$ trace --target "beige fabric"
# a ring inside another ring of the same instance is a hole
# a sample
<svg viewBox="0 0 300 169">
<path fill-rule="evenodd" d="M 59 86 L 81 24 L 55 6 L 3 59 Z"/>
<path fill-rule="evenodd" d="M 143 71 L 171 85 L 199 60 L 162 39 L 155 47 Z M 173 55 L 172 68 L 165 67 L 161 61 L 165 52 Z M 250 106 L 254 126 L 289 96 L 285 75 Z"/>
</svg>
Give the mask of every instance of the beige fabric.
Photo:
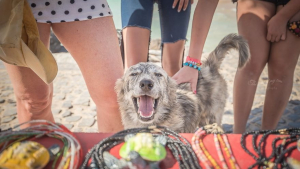
<svg viewBox="0 0 300 169">
<path fill-rule="evenodd" d="M 30 8 L 26 0 L 0 0 L 0 59 L 7 63 L 30 68 L 47 84 L 51 83 L 54 79 L 56 77 L 58 68 L 55 60 L 51 53 L 44 45 L 39 38 L 39 34 L 35 19 L 34 18 Z"/>
</svg>

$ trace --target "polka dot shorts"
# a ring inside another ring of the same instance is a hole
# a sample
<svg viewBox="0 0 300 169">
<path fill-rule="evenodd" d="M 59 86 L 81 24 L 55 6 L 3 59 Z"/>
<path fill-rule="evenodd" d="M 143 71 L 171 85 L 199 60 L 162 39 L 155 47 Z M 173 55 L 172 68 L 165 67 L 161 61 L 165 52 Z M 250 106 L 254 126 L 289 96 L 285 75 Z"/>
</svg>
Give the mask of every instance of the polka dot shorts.
<svg viewBox="0 0 300 169">
<path fill-rule="evenodd" d="M 66 22 L 81 21 L 95 18 L 108 16 L 112 16 L 112 13 L 106 0 L 27 0 L 32 10 L 34 16 L 38 23 L 55 23 Z"/>
</svg>

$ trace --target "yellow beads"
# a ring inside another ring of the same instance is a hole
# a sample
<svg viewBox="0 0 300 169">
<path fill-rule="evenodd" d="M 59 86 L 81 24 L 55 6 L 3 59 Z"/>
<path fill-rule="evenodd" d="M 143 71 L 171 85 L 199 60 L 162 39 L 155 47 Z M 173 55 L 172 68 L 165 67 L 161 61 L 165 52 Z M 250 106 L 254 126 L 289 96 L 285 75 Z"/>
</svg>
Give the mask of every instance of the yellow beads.
<svg viewBox="0 0 300 169">
<path fill-rule="evenodd" d="M 0 168 L 18 169 L 22 168 L 23 169 L 40 169 L 44 168 L 49 161 L 50 157 L 48 150 L 43 146 L 40 144 L 36 142 L 30 141 L 26 141 L 24 142 L 17 142 L 13 144 L 5 150 L 3 152 L 0 156 Z"/>
</svg>

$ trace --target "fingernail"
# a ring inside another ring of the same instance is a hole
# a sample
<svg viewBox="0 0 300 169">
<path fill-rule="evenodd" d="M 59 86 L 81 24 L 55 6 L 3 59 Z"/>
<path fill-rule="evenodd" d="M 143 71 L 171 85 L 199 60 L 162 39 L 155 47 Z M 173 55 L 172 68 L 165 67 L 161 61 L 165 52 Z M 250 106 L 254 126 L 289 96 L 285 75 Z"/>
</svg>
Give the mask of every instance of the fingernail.
<svg viewBox="0 0 300 169">
<path fill-rule="evenodd" d="M 180 12 L 180 10 L 177 11 Z"/>
<path fill-rule="evenodd" d="M 175 7 L 176 6 L 172 6 L 173 10 Z"/>
<path fill-rule="evenodd" d="M 186 11 L 186 7 L 185 9 L 182 10 L 185 11 Z"/>
<path fill-rule="evenodd" d="M 197 91 L 196 90 L 192 93 L 197 94 Z"/>
</svg>

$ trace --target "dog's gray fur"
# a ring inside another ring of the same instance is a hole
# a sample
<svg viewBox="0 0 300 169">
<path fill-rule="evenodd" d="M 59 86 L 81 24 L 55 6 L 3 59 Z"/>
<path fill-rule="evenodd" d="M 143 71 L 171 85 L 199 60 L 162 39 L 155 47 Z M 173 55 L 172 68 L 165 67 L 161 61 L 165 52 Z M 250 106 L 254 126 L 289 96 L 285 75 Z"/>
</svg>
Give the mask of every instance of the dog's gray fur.
<svg viewBox="0 0 300 169">
<path fill-rule="evenodd" d="M 193 94 L 190 88 L 190 84 L 184 83 L 186 84 L 177 85 L 175 81 L 170 77 L 166 73 L 162 68 L 150 63 L 140 63 L 131 67 L 127 70 L 122 78 L 117 81 L 115 89 L 117 93 L 123 124 L 126 130 L 127 128 L 146 127 L 152 125 L 156 125 L 165 126 L 177 132 L 194 132 L 197 127 L 217 122 L 220 126 L 221 123 L 227 96 L 227 86 L 226 82 L 220 74 L 218 70 L 224 57 L 231 48 L 236 48 L 239 52 L 239 68 L 243 67 L 250 58 L 250 56 L 247 42 L 242 37 L 235 34 L 228 34 L 218 45 L 213 52 L 211 52 L 207 59 L 203 64 L 197 86 L 197 94 Z M 158 99 L 158 103 L 155 112 L 153 120 L 146 123 L 139 120 L 138 112 L 136 111 L 132 98 L 137 97 L 142 95 L 147 95 Z M 139 86 L 139 82 L 144 79 L 150 79 L 154 82 L 154 86 L 150 91 L 144 92 Z"/>
</svg>

